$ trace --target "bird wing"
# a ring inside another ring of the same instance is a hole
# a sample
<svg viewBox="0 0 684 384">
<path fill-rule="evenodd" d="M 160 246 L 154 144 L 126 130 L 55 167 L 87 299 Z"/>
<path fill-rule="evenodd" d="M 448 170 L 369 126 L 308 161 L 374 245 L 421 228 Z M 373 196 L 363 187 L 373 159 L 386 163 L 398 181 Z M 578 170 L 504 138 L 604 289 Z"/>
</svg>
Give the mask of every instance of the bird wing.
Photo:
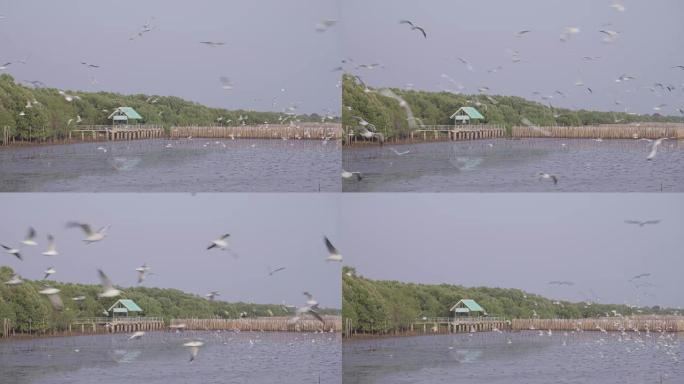
<svg viewBox="0 0 684 384">
<path fill-rule="evenodd" d="M 636 220 L 625 220 L 624 223 L 631 224 L 640 224 L 640 222 Z"/>
<path fill-rule="evenodd" d="M 428 38 L 427 37 L 425 30 L 421 27 L 416 26 L 412 27 L 412 30 L 419 30 L 424 36 L 424 38 Z"/>
<path fill-rule="evenodd" d="M 104 289 L 104 290 L 108 290 L 113 289 L 113 284 L 111 280 L 108 277 L 102 270 L 98 269 L 98 272 L 101 284 Z"/>
<path fill-rule="evenodd" d="M 36 233 L 35 229 L 33 227 L 29 227 L 29 228 L 26 240 L 31 240 L 35 237 Z"/>
<path fill-rule="evenodd" d="M 220 239 L 223 240 L 224 240 L 229 237 L 230 237 L 230 234 L 226 234 L 222 235 Z"/>
<path fill-rule="evenodd" d="M 82 229 L 86 235 L 90 236 L 93 233 L 91 228 L 90 225 L 83 223 L 74 222 L 70 222 L 68 223 L 67 224 L 67 228 L 71 228 L 78 227 Z"/>
<path fill-rule="evenodd" d="M 645 221 L 645 224 L 657 224 L 661 221 L 659 220 L 648 220 L 650 221 Z"/>
<path fill-rule="evenodd" d="M 306 291 L 302 293 L 304 294 L 302 295 L 305 295 L 309 300 L 313 300 L 313 295 L 311 294 L 307 291 Z"/>
<path fill-rule="evenodd" d="M 413 23 L 411 21 L 407 20 L 401 20 L 400 19 L 399 24 L 410 24 L 408 25 L 413 26 Z"/>
<path fill-rule="evenodd" d="M 324 241 L 327 248 L 330 254 L 335 255 L 339 254 L 337 249 L 335 248 L 327 237 L 328 236 L 324 236 Z"/>
<path fill-rule="evenodd" d="M 312 315 L 318 320 L 325 325 L 325 322 L 321 315 L 316 311 L 312 309 L 311 308 L 308 312 Z"/>
<path fill-rule="evenodd" d="M 213 248 L 217 247 L 217 245 L 213 243 L 207 247 L 207 250 L 209 250 Z"/>
</svg>

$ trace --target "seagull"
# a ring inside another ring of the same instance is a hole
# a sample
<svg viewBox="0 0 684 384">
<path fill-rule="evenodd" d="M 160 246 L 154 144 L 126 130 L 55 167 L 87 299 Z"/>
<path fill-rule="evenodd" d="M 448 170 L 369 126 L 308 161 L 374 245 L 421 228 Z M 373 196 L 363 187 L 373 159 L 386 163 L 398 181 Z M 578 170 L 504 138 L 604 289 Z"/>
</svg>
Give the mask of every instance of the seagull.
<svg viewBox="0 0 684 384">
<path fill-rule="evenodd" d="M 38 292 L 47 296 L 50 301 L 54 310 L 61 311 L 63 308 L 63 302 L 58 294 L 60 291 L 59 289 L 47 286 L 45 286 L 44 289 Z"/>
<path fill-rule="evenodd" d="M 307 291 L 303 292 L 303 293 L 307 298 L 306 304 L 311 307 L 313 308 L 317 308 L 318 307 L 318 303 L 314 298 L 312 294 L 311 294 Z"/>
<path fill-rule="evenodd" d="M 54 268 L 55 267 L 50 267 L 44 271 L 45 275 L 43 279 L 44 280 L 48 278 L 51 275 L 57 272 L 56 271 Z"/>
<path fill-rule="evenodd" d="M 269 266 L 268 268 L 268 272 L 269 276 L 271 276 L 278 272 L 286 269 L 286 267 L 280 267 L 272 270 Z"/>
<path fill-rule="evenodd" d="M 567 41 L 568 37 L 571 35 L 575 35 L 580 33 L 580 29 L 577 27 L 566 27 L 560 38 L 561 42 L 563 42 Z"/>
<path fill-rule="evenodd" d="M 351 172 L 343 170 L 342 171 L 341 175 L 343 179 L 348 179 L 355 176 L 357 180 L 358 181 L 362 180 L 363 176 L 362 176 L 361 172 Z"/>
<path fill-rule="evenodd" d="M 298 307 L 296 311 L 296 315 L 293 319 L 293 321 L 297 321 L 302 316 L 307 314 L 312 316 L 318 320 L 325 326 L 325 322 L 321 315 L 316 311 L 317 307 L 317 305 L 313 306 L 306 305 L 308 306 Z"/>
<path fill-rule="evenodd" d="M 228 242 L 227 240 L 230 235 L 231 234 L 224 234 L 219 238 L 215 240 L 213 240 L 209 246 L 208 245 L 207 250 L 209 250 L 213 248 L 218 248 L 222 250 L 225 250 L 228 246 Z"/>
<path fill-rule="evenodd" d="M 138 332 L 134 332 L 129 338 L 129 340 L 136 340 L 142 338 L 145 334 L 145 332 L 141 331 L 136 331 Z"/>
<path fill-rule="evenodd" d="M 371 131 L 365 127 L 362 127 L 361 132 L 361 136 L 367 139 L 372 139 L 373 137 L 377 137 L 379 142 L 382 143 L 384 142 L 384 136 L 380 133 Z"/>
<path fill-rule="evenodd" d="M 423 35 L 426 40 L 427 38 L 427 36 L 425 31 L 422 27 L 414 25 L 411 21 L 407 20 L 400 20 L 399 24 L 408 24 L 411 28 L 411 30 L 419 30 Z"/>
<path fill-rule="evenodd" d="M 15 273 L 15 274 L 12 275 L 11 279 L 5 282 L 6 285 L 18 285 L 22 283 L 23 283 L 23 281 L 19 275 Z"/>
<path fill-rule="evenodd" d="M 108 225 L 101 228 L 96 232 L 93 232 L 90 225 L 84 223 L 72 222 L 67 223 L 67 228 L 72 228 L 77 227 L 81 228 L 86 235 L 86 238 L 82 240 L 88 244 L 103 240 L 106 236 L 106 232 L 109 227 Z"/>
<path fill-rule="evenodd" d="M 0 246 L 6 250 L 6 254 L 7 253 L 14 256 L 23 261 L 23 259 L 20 253 L 19 249 L 6 246 L 7 245 L 0 244 Z"/>
<path fill-rule="evenodd" d="M 207 41 L 203 41 L 199 43 L 202 44 L 206 45 L 210 47 L 215 47 L 222 46 L 226 44 L 225 42 L 219 42 Z"/>
<path fill-rule="evenodd" d="M 82 61 L 81 64 L 89 68 L 100 68 L 100 66 L 98 65 L 93 64 L 85 62 Z"/>
<path fill-rule="evenodd" d="M 29 229 L 26 237 L 22 242 L 22 244 L 29 246 L 36 246 L 37 244 L 34 239 L 36 235 L 36 231 L 33 227 L 29 227 Z"/>
<path fill-rule="evenodd" d="M 72 298 L 72 302 L 73 301 L 79 302 L 85 300 L 86 297 L 81 295 L 82 296 L 77 296 Z"/>
<path fill-rule="evenodd" d="M 660 223 L 661 220 L 649 220 L 645 221 L 633 220 L 625 220 L 624 223 L 628 224 L 632 224 L 637 225 L 640 227 L 644 227 L 646 225 L 654 224 L 653 225 Z"/>
<path fill-rule="evenodd" d="M 653 159 L 656 155 L 658 146 L 662 143 L 662 141 L 667 139 L 666 137 L 664 138 L 660 138 L 654 141 L 651 147 L 651 150 L 648 156 L 647 155 L 647 160 L 653 160 Z"/>
<path fill-rule="evenodd" d="M 607 43 L 611 43 L 616 40 L 619 36 L 619 32 L 611 30 L 600 30 L 599 32 L 604 34 L 605 35 L 603 41 Z"/>
<path fill-rule="evenodd" d="M 114 287 L 112 282 L 102 270 L 98 268 L 98 272 L 102 288 L 102 292 L 98 294 L 98 297 L 102 297 L 109 298 L 115 297 L 121 294 L 122 292 Z"/>
<path fill-rule="evenodd" d="M 326 31 L 337 23 L 337 20 L 329 19 L 324 19 L 317 23 L 315 29 L 318 32 L 324 32 Z"/>
<path fill-rule="evenodd" d="M 394 153 L 399 156 L 401 156 L 410 153 L 410 150 L 408 150 L 400 152 L 394 148 L 392 147 L 388 148 Z"/>
<path fill-rule="evenodd" d="M 566 285 L 570 286 L 574 285 L 574 283 L 570 281 L 551 281 L 547 284 L 554 285 Z"/>
<path fill-rule="evenodd" d="M 540 180 L 545 179 L 549 179 L 553 181 L 555 186 L 558 182 L 558 180 L 557 176 L 548 173 L 540 172 L 539 174 L 539 178 Z"/>
<path fill-rule="evenodd" d="M 150 268 L 145 264 L 135 269 L 138 273 L 138 284 L 141 284 L 144 280 L 145 279 Z"/>
<path fill-rule="evenodd" d="M 224 76 L 221 76 L 219 79 L 222 85 L 222 88 L 225 90 L 229 90 L 233 89 L 233 85 L 229 78 Z"/>
<path fill-rule="evenodd" d="M 332 244 L 328 238 L 324 236 L 324 242 L 326 246 L 329 253 L 329 255 L 325 260 L 329 262 L 342 262 L 343 259 L 339 252 Z"/>
<path fill-rule="evenodd" d="M 199 351 L 199 347 L 203 346 L 205 344 L 201 341 L 193 341 L 185 343 L 182 345 L 190 348 L 191 357 L 190 358 L 190 362 L 194 361 L 195 360 L 197 356 Z"/>
<path fill-rule="evenodd" d="M 631 281 L 639 279 L 646 277 L 651 276 L 651 273 L 642 273 L 637 275 L 636 275 L 632 277 L 629 281 Z"/>
<path fill-rule="evenodd" d="M 213 301 L 216 296 L 220 296 L 220 293 L 217 291 L 212 291 L 204 296 L 211 300 L 209 301 Z"/>
<path fill-rule="evenodd" d="M 516 37 L 520 38 L 524 36 L 526 34 L 532 32 L 529 30 L 523 30 L 521 31 L 520 31 L 516 33 Z"/>
<path fill-rule="evenodd" d="M 626 10 L 625 6 L 618 1 L 615 1 L 614 3 L 609 6 L 619 12 L 623 12 Z"/>
</svg>

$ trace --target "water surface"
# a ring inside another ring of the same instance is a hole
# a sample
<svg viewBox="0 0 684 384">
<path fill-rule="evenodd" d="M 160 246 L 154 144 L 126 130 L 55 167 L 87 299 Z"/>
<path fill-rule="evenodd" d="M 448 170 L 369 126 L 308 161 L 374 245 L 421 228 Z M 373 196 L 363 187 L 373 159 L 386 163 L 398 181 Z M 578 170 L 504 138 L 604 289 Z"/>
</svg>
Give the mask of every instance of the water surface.
<svg viewBox="0 0 684 384">
<path fill-rule="evenodd" d="M 155 139 L 147 140 L 26 147 L 0 148 L 0 192 L 36 192 L 53 191 L 86 192 L 312 192 L 322 191 L 340 191 L 340 151 L 338 142 L 324 143 L 318 140 L 233 140 L 183 139 L 177 140 Z"/>
<path fill-rule="evenodd" d="M 122 334 L 53 338 L 0 342 L 0 380 L 3 384 L 26 383 L 114 384 L 129 383 L 157 383 L 161 384 L 214 383 L 341 383 L 341 342 L 339 333 L 312 334 L 308 333 L 247 332 L 238 333 L 228 332 L 154 332 L 146 334 L 141 340 L 128 340 L 128 335 Z M 191 363 L 189 349 L 181 345 L 191 339 L 202 339 L 205 344 L 200 350 L 197 359 Z"/>
<path fill-rule="evenodd" d="M 346 192 L 546 192 L 550 191 L 573 192 L 684 192 L 684 152 L 681 141 L 667 140 L 660 146 L 656 157 L 651 161 L 646 160 L 652 144 L 642 140 L 604 140 L 600 142 L 590 139 L 494 139 L 487 140 L 421 143 L 394 147 L 398 152 L 411 151 L 407 154 L 399 156 L 392 152 L 390 144 L 384 147 L 344 148 L 342 156 L 343 168 L 348 171 L 361 171 L 364 177 L 360 182 L 353 179 L 343 181 L 342 189 Z M 539 172 L 557 175 L 558 185 L 549 180 L 539 180 Z"/>
<path fill-rule="evenodd" d="M 639 384 L 646 383 L 681 383 L 684 373 L 682 337 L 675 334 L 643 333 L 607 333 L 596 332 L 541 334 L 527 331 L 512 333 L 481 333 L 407 337 L 352 341 L 345 340 L 343 344 L 343 383 L 410 383 L 414 384 L 427 383 L 531 383 L 576 383 L 580 384 L 601 383 Z"/>
</svg>

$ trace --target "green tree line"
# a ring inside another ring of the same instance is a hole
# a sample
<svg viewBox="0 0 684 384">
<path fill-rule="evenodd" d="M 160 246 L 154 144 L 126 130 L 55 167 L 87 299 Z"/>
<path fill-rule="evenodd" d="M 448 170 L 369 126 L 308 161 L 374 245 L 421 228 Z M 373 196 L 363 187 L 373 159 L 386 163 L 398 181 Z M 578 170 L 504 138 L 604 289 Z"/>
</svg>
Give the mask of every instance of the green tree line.
<svg viewBox="0 0 684 384">
<path fill-rule="evenodd" d="M 78 115 L 83 120 L 78 124 L 89 125 L 106 125 L 112 123 L 107 118 L 115 108 L 123 106 L 132 107 L 142 115 L 146 124 L 162 125 L 167 129 L 172 126 L 199 125 L 238 125 L 240 116 L 247 117 L 245 124 L 278 123 L 287 117 L 284 113 L 240 110 L 229 110 L 209 107 L 172 96 L 145 95 L 141 94 L 127 95 L 105 92 L 63 91 L 67 96 L 71 96 L 71 102 L 55 88 L 31 88 L 16 82 L 13 77 L 3 73 L 0 77 L 0 129 L 8 126 L 10 137 L 16 140 L 36 140 L 63 139 L 68 136 L 68 131 L 75 128 Z M 299 121 L 308 122 L 321 121 L 327 117 L 316 114 L 304 115 L 295 116 Z"/>
<path fill-rule="evenodd" d="M 250 317 L 289 316 L 294 315 L 295 308 L 277 304 L 258 304 L 241 302 L 231 303 L 217 300 L 211 301 L 199 296 L 174 289 L 169 289 L 142 287 L 131 287 L 123 289 L 124 293 L 116 298 L 98 298 L 101 287 L 97 285 L 24 280 L 20 285 L 4 285 L 14 273 L 10 267 L 2 266 L 0 270 L 0 324 L 4 318 L 9 319 L 16 332 L 59 330 L 65 330 L 74 319 L 90 317 L 104 317 L 103 311 L 107 310 L 113 303 L 122 298 L 134 300 L 144 311 L 144 316 L 163 317 L 166 322 L 173 318 L 239 318 L 243 313 Z M 60 296 L 64 304 L 63 311 L 55 311 L 46 296 L 39 293 L 45 283 L 60 290 Z M 339 310 L 331 309 L 321 309 L 322 314 L 339 314 Z M 72 298 L 85 295 L 85 300 L 75 302 Z"/>
<path fill-rule="evenodd" d="M 615 311 L 621 315 L 674 313 L 672 311 L 658 307 L 640 308 L 623 305 L 604 304 L 581 302 L 556 301 L 518 289 L 479 287 L 468 287 L 446 284 L 432 285 L 367 279 L 357 274 L 353 267 L 345 267 L 343 271 L 343 302 L 342 311 L 343 321 L 350 319 L 355 330 L 359 332 L 387 332 L 395 330 L 406 330 L 414 320 L 424 317 L 451 317 L 449 309 L 461 299 L 474 299 L 487 311 L 488 315 L 509 318 L 532 318 L 536 315 L 540 318 L 592 318 L 610 315 Z"/>
<path fill-rule="evenodd" d="M 431 92 L 391 88 L 391 91 L 405 101 L 412 111 L 417 125 L 451 125 L 454 121 L 449 118 L 459 107 L 470 106 L 477 108 L 485 118 L 481 123 L 503 125 L 508 131 L 513 126 L 524 125 L 523 118 L 538 126 L 575 126 L 603 124 L 642 122 L 684 122 L 684 118 L 673 116 L 663 116 L 658 114 L 646 115 L 635 115 L 622 112 L 606 112 L 557 108 L 515 96 L 488 95 L 480 94 L 475 95 L 459 94 L 448 92 Z M 380 90 L 364 85 L 354 76 L 345 73 L 343 77 L 342 108 L 342 124 L 346 127 L 358 126 L 359 120 L 355 117 L 360 117 L 375 125 L 377 131 L 383 133 L 385 137 L 406 137 L 410 130 L 406 112 L 398 100 L 380 94 Z"/>
</svg>

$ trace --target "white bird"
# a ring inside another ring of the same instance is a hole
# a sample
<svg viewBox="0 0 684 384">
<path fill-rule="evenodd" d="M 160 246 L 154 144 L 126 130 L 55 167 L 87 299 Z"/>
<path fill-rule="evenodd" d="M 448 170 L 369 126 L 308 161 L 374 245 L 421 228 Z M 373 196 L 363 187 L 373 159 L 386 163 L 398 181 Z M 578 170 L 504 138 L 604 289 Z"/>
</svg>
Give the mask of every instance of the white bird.
<svg viewBox="0 0 684 384">
<path fill-rule="evenodd" d="M 307 298 L 306 304 L 311 307 L 315 308 L 318 306 L 318 302 L 314 299 L 313 295 L 307 291 L 303 292 L 303 293 Z"/>
<path fill-rule="evenodd" d="M 570 35 L 575 35 L 580 33 L 580 29 L 577 27 L 566 27 L 560 37 L 561 42 L 566 42 Z"/>
<path fill-rule="evenodd" d="M 108 298 L 115 297 L 121 294 L 122 292 L 114 287 L 113 283 L 101 269 L 98 269 L 99 279 L 100 277 L 100 283 L 102 287 L 102 292 L 98 294 L 98 297 L 103 297 Z"/>
<path fill-rule="evenodd" d="M 610 7 L 614 9 L 619 12 L 624 12 L 626 9 L 626 7 L 618 1 L 615 1 Z"/>
<path fill-rule="evenodd" d="M 103 153 L 107 153 L 107 149 L 101 146 L 99 146 L 95 149 L 102 151 Z"/>
<path fill-rule="evenodd" d="M 44 280 L 48 278 L 51 275 L 57 272 L 56 271 L 54 268 L 55 267 L 50 267 L 44 271 L 45 275 L 43 279 Z"/>
<path fill-rule="evenodd" d="M 81 295 L 82 296 L 77 296 L 72 298 L 73 301 L 79 302 L 85 300 L 86 297 Z"/>
<path fill-rule="evenodd" d="M 145 332 L 141 331 L 136 331 L 138 332 L 134 332 L 129 338 L 129 340 L 132 340 L 137 339 L 135 340 L 142 338 L 145 334 Z"/>
<path fill-rule="evenodd" d="M 647 160 L 651 160 L 656 156 L 658 147 L 662 142 L 662 141 L 668 139 L 666 138 L 659 138 L 652 143 L 651 150 L 648 156 L 647 155 Z"/>
<path fill-rule="evenodd" d="M 106 236 L 106 232 L 109 227 L 108 225 L 101 228 L 97 231 L 95 233 L 89 225 L 84 223 L 72 222 L 67 223 L 67 228 L 72 228 L 77 227 L 81 228 L 86 235 L 86 238 L 82 240 L 88 244 L 99 241 L 103 240 Z"/>
<path fill-rule="evenodd" d="M 21 243 L 28 246 L 36 246 L 37 244 L 34 239 L 36 235 L 36 231 L 33 227 L 29 227 L 29 229 L 26 237 Z"/>
<path fill-rule="evenodd" d="M 273 269 L 270 268 L 270 265 L 268 268 L 268 272 L 269 276 L 273 276 L 272 275 L 278 272 L 286 269 L 286 267 L 281 267 Z"/>
<path fill-rule="evenodd" d="M 315 29 L 318 32 L 324 32 L 326 31 L 337 23 L 337 20 L 329 19 L 324 19 L 317 23 Z"/>
<path fill-rule="evenodd" d="M 223 42 L 203 41 L 199 43 L 202 44 L 203 44 L 213 48 L 214 47 L 223 46 L 227 43 Z"/>
<path fill-rule="evenodd" d="M 230 234 L 224 234 L 219 238 L 215 240 L 213 240 L 209 246 L 208 245 L 207 250 L 209 250 L 213 248 L 218 248 L 221 250 L 225 250 L 228 246 L 228 240 L 227 240 L 230 236 Z"/>
<path fill-rule="evenodd" d="M 392 147 L 388 148 L 394 153 L 399 156 L 401 156 L 410 153 L 410 150 L 402 151 L 401 152 L 396 149 Z"/>
<path fill-rule="evenodd" d="M 217 291 L 212 291 L 204 296 L 211 300 L 209 301 L 213 301 L 216 296 L 220 296 L 220 293 Z"/>
<path fill-rule="evenodd" d="M 599 32 L 604 34 L 605 35 L 603 39 L 604 43 L 611 43 L 615 41 L 619 36 L 619 32 L 611 30 L 600 30 Z"/>
<path fill-rule="evenodd" d="M 645 221 L 635 220 L 625 220 L 624 222 L 627 224 L 634 224 L 640 226 L 638 227 L 642 227 L 646 225 L 655 224 L 653 225 L 660 223 L 660 220 L 649 220 Z"/>
<path fill-rule="evenodd" d="M 322 316 L 318 313 L 317 308 L 317 306 L 305 306 L 297 308 L 296 312 L 296 316 L 291 320 L 294 321 L 298 321 L 301 316 L 306 315 L 310 315 L 317 319 L 318 320 L 325 326 L 325 322 Z"/>
<path fill-rule="evenodd" d="M 329 253 L 329 255 L 325 260 L 329 262 L 342 262 L 343 259 L 341 255 L 338 250 L 334 247 L 328 238 L 324 236 L 324 242 L 326 246 Z"/>
<path fill-rule="evenodd" d="M 1 247 L 5 249 L 6 253 L 7 253 L 14 256 L 23 261 L 23 259 L 20 253 L 19 249 L 10 247 L 2 244 L 0 244 Z"/>
<path fill-rule="evenodd" d="M 221 76 L 219 79 L 222 85 L 222 89 L 227 90 L 232 90 L 233 88 L 233 84 L 229 78 L 224 76 Z"/>
<path fill-rule="evenodd" d="M 138 273 L 138 284 L 140 284 L 143 282 L 147 275 L 150 268 L 145 264 L 135 269 Z"/>
<path fill-rule="evenodd" d="M 46 251 L 42 253 L 42 255 L 47 256 L 57 256 L 58 254 L 55 243 L 54 238 L 50 233 L 47 237 L 48 239 L 48 246 Z"/>
<path fill-rule="evenodd" d="M 543 179 L 552 180 L 555 186 L 558 182 L 558 180 L 557 176 L 548 173 L 540 172 L 539 175 L 539 179 L 541 180 Z"/>
<path fill-rule="evenodd" d="M 15 273 L 15 274 L 12 275 L 11 279 L 5 282 L 6 285 L 17 285 L 23 283 L 23 281 L 19 275 Z"/>
<path fill-rule="evenodd" d="M 200 347 L 204 345 L 204 343 L 200 341 L 192 341 L 190 342 L 184 343 L 183 346 L 190 348 L 191 357 L 190 358 L 190 362 L 191 362 L 195 360 L 198 354 L 199 350 Z"/>
<path fill-rule="evenodd" d="M 362 176 L 361 172 L 351 172 L 343 170 L 342 169 L 341 176 L 342 178 L 347 179 L 348 179 L 355 176 L 357 180 L 358 181 L 362 180 L 363 176 Z"/>
<path fill-rule="evenodd" d="M 45 286 L 44 289 L 38 292 L 47 296 L 50 301 L 52 306 L 54 310 L 61 311 L 63 308 L 63 303 L 59 294 L 60 290 L 56 288 Z"/>
</svg>

